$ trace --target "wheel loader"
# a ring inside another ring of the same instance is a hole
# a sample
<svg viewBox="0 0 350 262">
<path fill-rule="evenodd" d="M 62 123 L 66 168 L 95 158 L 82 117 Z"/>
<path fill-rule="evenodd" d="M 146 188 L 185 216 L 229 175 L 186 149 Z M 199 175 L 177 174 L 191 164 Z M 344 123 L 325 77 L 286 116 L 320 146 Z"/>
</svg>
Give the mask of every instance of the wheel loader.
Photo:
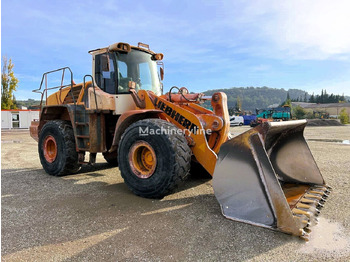
<svg viewBox="0 0 350 262">
<path fill-rule="evenodd" d="M 230 125 L 226 94 L 218 92 L 209 97 L 201 93 L 191 93 L 185 88 L 173 87 L 164 95 L 162 82 L 164 74 L 163 54 L 151 51 L 148 45 L 141 43 L 134 47 L 126 43 L 116 43 L 107 47 L 88 51 L 92 56 L 92 74 L 85 76 L 82 83 L 76 84 L 73 80 L 73 74 L 69 67 L 62 68 L 44 73 L 39 89 L 33 91 L 41 94 L 40 119 L 32 122 L 30 128 L 30 134 L 37 141 L 40 160 L 44 170 L 50 175 L 61 176 L 77 172 L 83 164 L 95 164 L 97 153 L 102 153 L 107 162 L 118 167 L 125 182 L 132 192 L 140 196 L 150 198 L 161 198 L 172 192 L 176 186 L 187 178 L 191 167 L 202 168 L 202 173 L 208 173 L 212 176 L 214 193 L 221 207 L 223 215 L 230 219 L 276 230 L 303 238 L 307 240 L 310 232 L 310 226 L 316 222 L 319 211 L 326 199 L 331 188 L 326 184 L 303 136 L 303 131 L 306 125 L 306 120 L 278 122 L 266 122 L 235 137 L 231 137 L 229 130 Z M 62 73 L 61 85 L 52 87 L 48 85 L 48 76 L 53 73 Z M 201 105 L 205 101 L 210 101 L 212 111 Z M 65 84 L 67 73 L 70 80 Z M 85 159 L 89 152 L 89 160 Z"/>
</svg>

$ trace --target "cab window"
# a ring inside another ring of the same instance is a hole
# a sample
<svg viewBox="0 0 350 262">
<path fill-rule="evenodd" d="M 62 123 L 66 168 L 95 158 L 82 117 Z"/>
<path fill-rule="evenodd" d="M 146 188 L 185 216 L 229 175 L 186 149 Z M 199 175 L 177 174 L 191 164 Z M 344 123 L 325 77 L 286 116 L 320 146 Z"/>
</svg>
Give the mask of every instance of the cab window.
<svg viewBox="0 0 350 262">
<path fill-rule="evenodd" d="M 95 75 L 96 83 L 98 86 L 100 88 L 104 91 L 111 94 L 115 94 L 116 92 L 116 76 L 112 54 L 99 54 L 101 55 L 96 55 L 95 60 Z"/>
<path fill-rule="evenodd" d="M 129 81 L 133 81 L 132 80 L 129 76 L 128 78 L 128 68 L 126 63 L 122 61 L 117 61 L 118 71 L 118 93 L 129 93 Z"/>
</svg>

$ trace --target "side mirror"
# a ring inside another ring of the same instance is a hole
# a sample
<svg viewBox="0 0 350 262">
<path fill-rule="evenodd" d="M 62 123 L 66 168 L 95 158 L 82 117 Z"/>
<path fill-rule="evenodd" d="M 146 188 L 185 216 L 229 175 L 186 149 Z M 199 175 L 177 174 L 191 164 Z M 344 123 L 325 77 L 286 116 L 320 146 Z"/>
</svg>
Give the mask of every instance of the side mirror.
<svg viewBox="0 0 350 262">
<path fill-rule="evenodd" d="M 160 77 L 163 82 L 164 76 L 164 68 L 162 67 L 160 67 Z"/>
<path fill-rule="evenodd" d="M 110 70 L 109 58 L 108 54 L 102 54 L 101 57 L 101 67 L 102 71 L 107 72 L 111 71 Z"/>
<path fill-rule="evenodd" d="M 159 66 L 160 74 L 160 78 L 162 82 L 164 78 L 164 63 L 161 61 L 157 61 L 157 66 Z"/>
</svg>

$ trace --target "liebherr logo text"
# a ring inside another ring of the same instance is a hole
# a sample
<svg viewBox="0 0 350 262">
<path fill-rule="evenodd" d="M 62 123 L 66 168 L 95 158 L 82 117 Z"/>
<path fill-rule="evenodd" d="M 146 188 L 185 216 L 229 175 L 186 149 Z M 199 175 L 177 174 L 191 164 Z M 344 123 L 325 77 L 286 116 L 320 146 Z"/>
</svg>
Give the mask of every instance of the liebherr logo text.
<svg viewBox="0 0 350 262">
<path fill-rule="evenodd" d="M 196 134 L 197 130 L 198 130 L 198 126 L 193 123 L 175 110 L 170 107 L 161 101 L 156 98 L 155 101 L 155 106 L 164 112 L 169 116 L 176 121 L 185 128 L 189 130 L 193 133 Z"/>
</svg>

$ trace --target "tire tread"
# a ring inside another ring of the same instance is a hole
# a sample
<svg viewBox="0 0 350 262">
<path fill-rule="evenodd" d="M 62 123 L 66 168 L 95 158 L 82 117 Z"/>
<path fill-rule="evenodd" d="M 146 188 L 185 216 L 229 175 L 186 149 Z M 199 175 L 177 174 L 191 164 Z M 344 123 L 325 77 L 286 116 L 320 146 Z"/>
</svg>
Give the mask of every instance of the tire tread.
<svg viewBox="0 0 350 262">
<path fill-rule="evenodd" d="M 153 186 L 150 184 L 150 188 L 149 193 L 141 192 L 134 188 L 128 184 L 126 175 L 122 171 L 121 174 L 124 180 L 133 193 L 140 196 L 150 198 L 161 198 L 173 192 L 176 187 L 178 187 L 181 182 L 185 181 L 189 175 L 190 168 L 191 164 L 191 158 L 192 152 L 188 145 L 186 138 L 182 135 L 174 131 L 179 129 L 173 124 L 161 119 L 146 119 L 144 120 L 140 120 L 136 122 L 127 128 L 121 138 L 121 142 L 126 134 L 131 130 L 137 126 L 144 125 L 151 127 L 155 127 L 173 130 L 172 135 L 166 135 L 173 149 L 172 156 L 175 160 L 172 166 L 169 166 L 169 173 L 170 179 L 160 188 L 156 191 L 153 190 Z M 120 152 L 121 148 L 117 149 L 119 150 L 118 156 L 126 152 Z M 118 144 L 121 145 L 122 143 Z"/>
</svg>

